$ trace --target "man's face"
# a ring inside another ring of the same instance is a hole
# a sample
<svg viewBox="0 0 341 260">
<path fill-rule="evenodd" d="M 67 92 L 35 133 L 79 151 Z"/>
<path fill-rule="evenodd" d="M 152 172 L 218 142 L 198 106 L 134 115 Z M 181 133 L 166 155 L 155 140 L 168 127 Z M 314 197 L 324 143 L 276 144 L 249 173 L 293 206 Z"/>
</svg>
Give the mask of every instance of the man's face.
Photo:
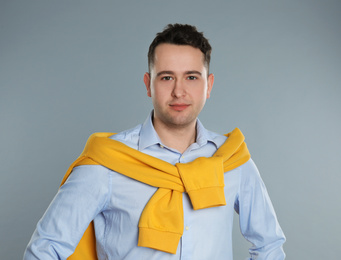
<svg viewBox="0 0 341 260">
<path fill-rule="evenodd" d="M 144 80 L 147 90 L 147 95 L 152 98 L 154 109 L 154 122 L 164 127 L 171 128 L 181 128 L 195 125 L 196 119 L 210 94 L 213 84 L 214 78 L 213 74 L 208 75 L 207 69 L 204 65 L 204 58 L 203 54 L 199 49 L 186 45 L 161 44 L 156 47 L 155 52 L 154 63 L 149 73 L 144 74 Z"/>
</svg>

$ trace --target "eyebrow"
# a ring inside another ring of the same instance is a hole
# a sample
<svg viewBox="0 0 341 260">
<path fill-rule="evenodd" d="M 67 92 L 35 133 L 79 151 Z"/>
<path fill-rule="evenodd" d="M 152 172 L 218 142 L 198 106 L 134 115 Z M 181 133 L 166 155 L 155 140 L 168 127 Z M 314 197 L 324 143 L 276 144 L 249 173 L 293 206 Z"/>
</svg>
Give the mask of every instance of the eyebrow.
<svg viewBox="0 0 341 260">
<path fill-rule="evenodd" d="M 176 74 L 172 71 L 161 71 L 157 73 L 156 76 L 157 77 L 161 76 L 162 75 L 169 74 L 167 75 L 172 75 Z M 196 74 L 201 76 L 202 74 L 201 72 L 194 70 L 190 70 L 192 71 L 187 71 L 186 70 L 185 75 Z"/>
<path fill-rule="evenodd" d="M 157 77 L 161 76 L 162 75 L 168 74 L 169 75 L 174 75 L 174 72 L 170 71 L 161 71 L 157 73 L 156 76 Z"/>
</svg>

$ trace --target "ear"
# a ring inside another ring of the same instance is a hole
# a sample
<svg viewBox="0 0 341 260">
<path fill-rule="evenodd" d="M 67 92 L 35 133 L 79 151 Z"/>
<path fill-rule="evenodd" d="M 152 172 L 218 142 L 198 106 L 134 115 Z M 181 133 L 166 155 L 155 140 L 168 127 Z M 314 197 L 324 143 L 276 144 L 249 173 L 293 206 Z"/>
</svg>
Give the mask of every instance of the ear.
<svg viewBox="0 0 341 260">
<path fill-rule="evenodd" d="M 207 82 L 207 98 L 206 96 L 207 100 L 210 96 L 211 91 L 213 86 L 214 80 L 214 74 L 209 74 Z"/>
<path fill-rule="evenodd" d="M 143 80 L 147 90 L 147 96 L 151 97 L 151 93 L 150 82 L 151 82 L 150 75 L 147 71 L 144 75 L 144 76 Z"/>
</svg>

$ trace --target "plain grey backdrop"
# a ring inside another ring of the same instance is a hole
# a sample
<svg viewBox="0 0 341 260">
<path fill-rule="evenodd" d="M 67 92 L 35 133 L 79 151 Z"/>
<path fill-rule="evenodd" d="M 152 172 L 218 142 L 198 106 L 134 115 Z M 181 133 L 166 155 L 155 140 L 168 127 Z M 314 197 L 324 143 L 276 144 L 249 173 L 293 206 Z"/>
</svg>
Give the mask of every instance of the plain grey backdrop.
<svg viewBox="0 0 341 260">
<path fill-rule="evenodd" d="M 341 1 L 292 0 L 284 1 L 179 0 L 109 1 L 76 1 L 0 0 L 0 198 L 0 259 L 20 259 L 37 223 L 52 199 L 67 168 L 80 153 L 89 135 L 99 131 L 118 132 L 144 121 L 152 107 L 143 83 L 143 73 L 147 71 L 147 51 L 152 38 L 169 23 L 187 23 L 196 25 L 199 31 L 204 31 L 213 46 L 211 70 L 215 75 L 215 83 L 212 94 L 199 118 L 209 130 L 224 134 L 238 127 L 243 131 L 250 151 L 267 187 L 282 227 L 287 237 L 285 248 L 287 259 L 339 259 L 341 223 L 340 187 L 341 107 Z M 247 258 L 249 244 L 240 236 L 237 217 L 234 228 L 234 255 L 237 260 Z"/>
</svg>

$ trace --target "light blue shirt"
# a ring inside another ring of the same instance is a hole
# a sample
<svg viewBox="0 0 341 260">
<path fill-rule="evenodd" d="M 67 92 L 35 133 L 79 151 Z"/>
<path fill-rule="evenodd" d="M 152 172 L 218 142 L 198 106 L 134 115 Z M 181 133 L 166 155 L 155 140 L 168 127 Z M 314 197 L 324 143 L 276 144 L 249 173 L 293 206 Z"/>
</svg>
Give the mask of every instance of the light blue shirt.
<svg viewBox="0 0 341 260">
<path fill-rule="evenodd" d="M 241 232 L 246 239 L 252 243 L 250 250 L 250 259 L 265 260 L 280 260 L 286 258 L 281 245 L 286 241 L 284 235 L 279 225 L 271 202 L 263 182 L 255 165 L 251 159 L 248 162 L 224 174 L 226 206 L 194 210 L 187 194 L 183 192 L 184 224 L 184 230 L 175 255 L 147 248 L 137 246 L 138 234 L 138 223 L 142 210 L 157 188 L 140 182 L 98 165 L 86 165 L 76 167 L 64 185 L 61 187 L 42 218 L 38 223 L 30 241 L 24 256 L 24 260 L 41 259 L 45 260 L 54 259 L 65 259 L 71 255 L 89 224 L 93 219 L 95 228 L 98 259 L 127 260 L 232 260 L 232 233 L 234 210 L 239 214 Z M 122 132 L 111 137 L 135 149 L 173 164 L 190 162 L 199 157 L 210 157 L 225 142 L 226 137 L 206 130 L 198 119 L 197 124 L 197 140 L 183 154 L 162 144 L 152 124 L 151 115 L 144 123 L 132 129 Z"/>
</svg>

